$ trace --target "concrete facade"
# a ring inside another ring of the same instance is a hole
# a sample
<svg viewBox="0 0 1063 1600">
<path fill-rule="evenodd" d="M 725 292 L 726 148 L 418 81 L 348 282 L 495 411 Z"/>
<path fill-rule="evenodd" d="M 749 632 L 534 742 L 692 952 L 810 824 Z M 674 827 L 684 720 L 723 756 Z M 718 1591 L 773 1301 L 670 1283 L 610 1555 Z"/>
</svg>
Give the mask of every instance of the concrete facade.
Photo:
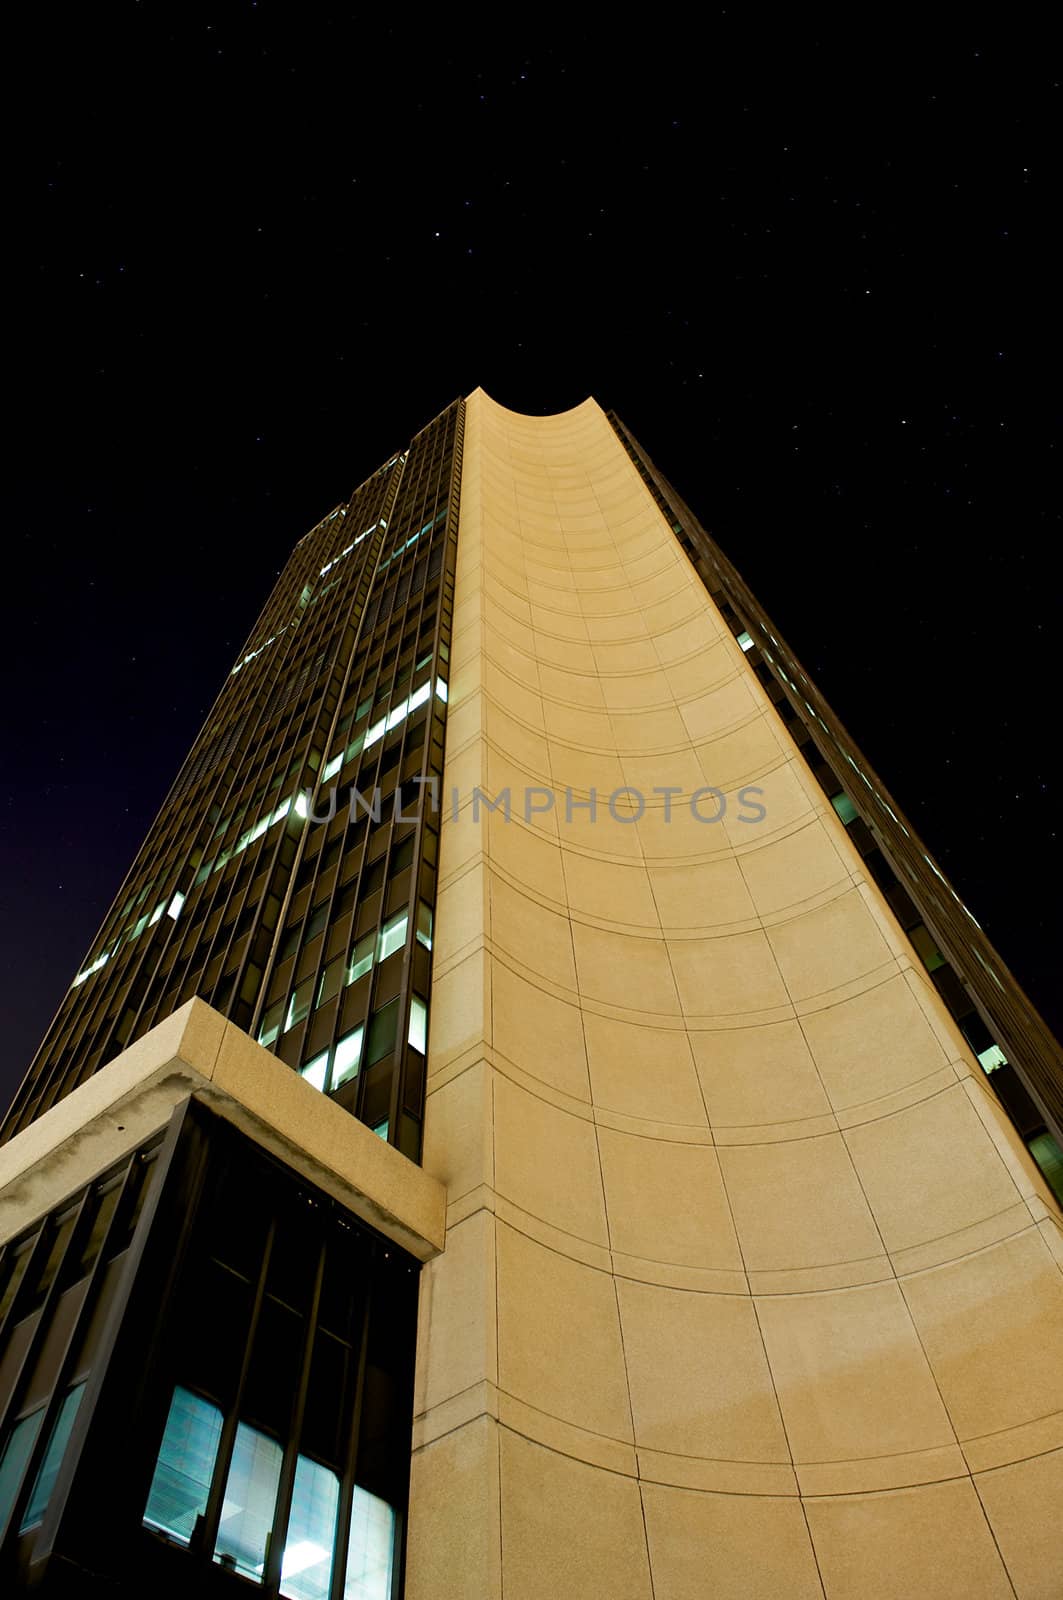
<svg viewBox="0 0 1063 1600">
<path fill-rule="evenodd" d="M 407 1589 L 410 1600 L 757 1600 L 945 1600 L 945 1596 L 1055 1600 L 1063 1593 L 1063 1238 L 1059 1212 L 919 962 L 597 404 L 545 419 L 516 416 L 477 391 L 467 402 L 434 965 L 424 1166 L 448 1191 L 446 1250 L 423 1270 Z M 496 801 L 509 791 L 510 817 L 484 807 L 474 790 Z M 766 814 L 752 822 L 749 785 Z"/>
</svg>

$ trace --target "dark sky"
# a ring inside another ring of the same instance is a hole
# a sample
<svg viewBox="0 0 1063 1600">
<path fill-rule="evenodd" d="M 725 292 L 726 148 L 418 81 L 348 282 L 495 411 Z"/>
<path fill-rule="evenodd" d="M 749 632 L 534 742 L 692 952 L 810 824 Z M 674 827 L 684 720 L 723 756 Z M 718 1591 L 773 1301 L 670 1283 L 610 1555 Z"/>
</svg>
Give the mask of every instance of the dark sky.
<svg viewBox="0 0 1063 1600">
<path fill-rule="evenodd" d="M 518 411 L 561 411 L 590 394 L 616 409 L 729 552 L 1041 1009 L 1061 1028 L 1057 546 L 1060 539 L 1058 273 L 1060 58 L 1047 37 L 952 20 L 938 40 L 897 11 L 876 11 L 861 33 L 757 10 L 700 12 L 705 38 L 665 10 L 629 28 L 619 14 L 513 12 L 502 35 L 437 11 L 426 33 L 416 15 L 264 1 L 207 7 L 155 3 L 29 8 L 8 39 L 5 346 L 8 410 L 4 503 L 6 724 L 0 842 L 0 1101 L 11 1094 L 295 539 L 454 397 L 478 385 Z"/>
</svg>

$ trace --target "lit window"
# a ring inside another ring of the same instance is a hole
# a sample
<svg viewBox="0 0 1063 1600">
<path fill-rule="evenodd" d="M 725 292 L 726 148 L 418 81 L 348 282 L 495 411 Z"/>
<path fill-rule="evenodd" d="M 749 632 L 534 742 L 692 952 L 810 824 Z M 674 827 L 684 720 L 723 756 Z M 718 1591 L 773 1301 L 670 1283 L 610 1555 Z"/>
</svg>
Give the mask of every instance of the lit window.
<svg viewBox="0 0 1063 1600">
<path fill-rule="evenodd" d="M 1000 1047 L 996 1044 L 992 1044 L 984 1050 L 979 1052 L 977 1058 L 987 1074 L 1002 1066 L 1007 1065 L 1007 1059 Z"/>
<path fill-rule="evenodd" d="M 373 962 L 374 935 L 370 933 L 358 940 L 351 953 L 350 964 L 346 979 L 346 984 L 350 984 L 366 974 L 371 969 Z"/>
<path fill-rule="evenodd" d="M 1063 1205 L 1063 1151 L 1051 1133 L 1045 1131 L 1028 1140 L 1028 1149 L 1046 1181 L 1052 1189 L 1057 1198 Z M 360 1492 L 356 1488 L 355 1497 Z"/>
<path fill-rule="evenodd" d="M 928 929 L 921 922 L 908 931 L 908 935 L 927 971 L 932 972 L 945 965 L 945 957 L 938 948 Z"/>
<path fill-rule="evenodd" d="M 407 913 L 405 910 L 396 914 L 384 923 L 380 931 L 377 959 L 382 962 L 405 944 L 408 921 Z"/>
<path fill-rule="evenodd" d="M 342 983 L 344 966 L 343 958 L 341 956 L 329 964 L 322 973 L 315 1008 L 319 1007 L 339 992 Z"/>
<path fill-rule="evenodd" d="M 72 987 L 77 987 L 104 965 L 109 957 L 106 952 L 99 957 L 87 968 L 77 975 L 73 981 Z M 140 932 L 145 923 L 146 918 L 142 918 L 135 931 Z"/>
<path fill-rule="evenodd" d="M 365 736 L 364 748 L 368 748 L 384 736 L 386 725 L 386 718 L 382 718 L 371 727 L 370 727 Z"/>
<path fill-rule="evenodd" d="M 308 814 L 308 801 L 305 791 L 300 791 L 295 800 L 294 808 L 297 816 L 305 820 Z"/>
<path fill-rule="evenodd" d="M 214 1560 L 257 1582 L 261 1581 L 274 1514 L 282 1459 L 282 1448 L 276 1441 L 242 1422 L 238 1427 L 228 1479 L 226 1484 Z"/>
<path fill-rule="evenodd" d="M 300 1075 L 317 1090 L 323 1090 L 328 1070 L 328 1051 L 326 1050 L 314 1058 L 300 1069 Z"/>
<path fill-rule="evenodd" d="M 754 648 L 754 642 L 748 632 L 744 630 L 736 636 L 736 641 L 744 652 L 748 652 Z"/>
<path fill-rule="evenodd" d="M 339 771 L 344 761 L 344 754 L 342 751 L 330 760 L 325 767 L 322 774 L 322 781 L 327 781 Z"/>
<path fill-rule="evenodd" d="M 154 910 L 149 920 L 149 926 L 152 926 L 159 921 L 166 907 L 165 899 L 159 903 Z"/>
<path fill-rule="evenodd" d="M 446 682 L 441 679 L 437 679 L 435 689 L 436 694 L 440 700 L 446 703 L 448 699 L 448 690 Z"/>
<path fill-rule="evenodd" d="M 386 720 L 386 731 L 390 731 L 402 721 L 404 720 L 407 714 L 408 706 L 408 701 L 404 700 L 391 710 Z"/>
<path fill-rule="evenodd" d="M 213 860 L 208 860 L 200 866 L 194 881 L 196 885 L 204 881 L 210 875 L 213 865 Z"/>
<path fill-rule="evenodd" d="M 388 1600 L 392 1592 L 392 1571 L 395 1543 L 395 1513 L 383 1500 L 357 1486 L 354 1488 L 343 1600 Z M 387 1138 L 387 1122 L 373 1130 Z"/>
<path fill-rule="evenodd" d="M 841 821 L 846 825 L 857 819 L 858 814 L 849 796 L 843 792 L 839 793 L 831 797 L 831 803 Z"/>
<path fill-rule="evenodd" d="M 274 812 L 270 822 L 270 826 L 281 820 L 287 816 L 291 808 L 291 798 L 284 800 Z"/>
<path fill-rule="evenodd" d="M 64 1456 L 84 1390 L 84 1383 L 80 1383 L 64 1396 L 49 1439 L 19 1531 L 24 1532 L 42 1520 Z"/>
<path fill-rule="evenodd" d="M 425 1002 L 417 996 L 413 996 L 411 1000 L 411 1006 L 408 1037 L 408 1044 L 423 1055 L 426 1051 L 427 1023 L 427 1008 Z"/>
<path fill-rule="evenodd" d="M 172 898 L 167 908 L 167 915 L 176 921 L 179 916 L 185 902 L 185 895 L 177 891 Z"/>
<path fill-rule="evenodd" d="M 42 1408 L 14 1424 L 0 1456 L 0 1538 L 3 1537 L 12 1508 L 19 1491 L 27 1463 L 35 1443 L 44 1415 Z"/>
<path fill-rule="evenodd" d="M 432 909 L 426 902 L 422 901 L 418 904 L 416 937 L 417 942 L 423 945 L 427 950 L 432 950 L 433 918 Z"/>
<path fill-rule="evenodd" d="M 261 1021 L 258 1036 L 258 1042 L 265 1047 L 269 1047 L 276 1039 L 280 1031 L 281 1020 L 284 1013 L 284 1002 L 282 998 L 268 1008 Z"/>
<path fill-rule="evenodd" d="M 222 1414 L 214 1404 L 178 1386 L 174 1393 L 144 1514 L 144 1522 L 185 1546 L 189 1543 L 197 1518 L 205 1512 L 222 1429 Z"/>
<path fill-rule="evenodd" d="M 430 684 L 426 682 L 413 692 L 409 700 L 408 710 L 411 713 L 415 710 L 429 698 L 431 692 L 431 688 Z"/>
<path fill-rule="evenodd" d="M 364 1028 L 360 1025 L 337 1042 L 334 1055 L 331 1088 L 334 1090 L 357 1075 L 359 1068 Z"/>
<path fill-rule="evenodd" d="M 309 1012 L 314 981 L 312 976 L 306 979 L 296 987 L 291 996 L 283 1030 L 287 1031 L 304 1019 Z"/>
<path fill-rule="evenodd" d="M 280 1594 L 293 1600 L 328 1600 L 331 1584 L 332 1566 L 339 1498 L 339 1479 L 336 1473 L 301 1455 L 297 1460 L 287 1538 L 282 1564 Z"/>
<path fill-rule="evenodd" d="M 389 1121 L 386 1119 L 372 1127 L 372 1132 L 386 1142 L 388 1138 L 389 1130 Z"/>
</svg>

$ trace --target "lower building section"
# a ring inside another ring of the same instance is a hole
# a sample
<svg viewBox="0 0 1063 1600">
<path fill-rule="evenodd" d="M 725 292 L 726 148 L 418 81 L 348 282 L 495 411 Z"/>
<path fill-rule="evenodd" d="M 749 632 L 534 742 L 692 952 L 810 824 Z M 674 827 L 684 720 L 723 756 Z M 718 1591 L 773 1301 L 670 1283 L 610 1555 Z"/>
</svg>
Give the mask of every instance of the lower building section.
<svg viewBox="0 0 1063 1600">
<path fill-rule="evenodd" d="M 393 1600 L 402 1593 L 419 1260 L 362 1219 L 330 1189 L 281 1159 L 205 1097 L 179 1098 L 164 1125 L 7 1240 L 0 1263 L 0 1592 L 66 1597 L 260 1593 L 295 1600 Z M 153 1096 L 159 1113 L 158 1079 L 141 1076 L 140 1090 L 98 1118 L 70 1125 L 0 1191 L 7 1217 L 77 1169 L 80 1146 L 124 1131 Z M 262 1068 L 304 1088 L 308 1117 L 352 1120 L 244 1038 Z M 376 1139 L 384 1161 L 423 1176 Z M 68 1117 L 81 1109 L 75 1093 L 66 1103 Z M 18 1139 L 8 1147 L 7 1161 L 20 1158 Z M 229 1044 L 236 1031 L 215 1016 Z"/>
</svg>

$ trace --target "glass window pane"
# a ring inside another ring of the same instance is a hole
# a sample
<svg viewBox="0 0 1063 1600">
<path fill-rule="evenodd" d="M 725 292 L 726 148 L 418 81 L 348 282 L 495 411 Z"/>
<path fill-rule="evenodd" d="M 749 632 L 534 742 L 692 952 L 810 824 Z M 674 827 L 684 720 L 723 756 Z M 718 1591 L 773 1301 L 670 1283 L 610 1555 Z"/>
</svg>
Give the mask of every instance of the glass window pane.
<svg viewBox="0 0 1063 1600">
<path fill-rule="evenodd" d="M 857 811 L 848 795 L 843 792 L 840 792 L 831 797 L 831 803 L 841 821 L 847 825 L 857 818 Z"/>
<path fill-rule="evenodd" d="M 346 980 L 348 985 L 367 973 L 373 965 L 374 934 L 370 933 L 358 940 L 351 953 L 351 958 Z"/>
<path fill-rule="evenodd" d="M 174 1393 L 144 1514 L 144 1523 L 160 1530 L 181 1544 L 189 1544 L 197 1517 L 205 1512 L 222 1428 L 222 1415 L 216 1405 L 178 1386 Z"/>
<path fill-rule="evenodd" d="M 357 1074 L 359 1068 L 364 1028 L 360 1025 L 337 1042 L 335 1051 L 331 1086 L 334 1090 Z"/>
<path fill-rule="evenodd" d="M 408 918 L 405 910 L 388 919 L 380 930 L 378 954 L 378 960 L 382 961 L 404 945 L 406 936 Z"/>
<path fill-rule="evenodd" d="M 411 1000 L 411 1006 L 408 1036 L 409 1045 L 424 1055 L 426 1051 L 427 1023 L 427 1008 L 425 1002 L 415 995 Z"/>
<path fill-rule="evenodd" d="M 295 1600 L 329 1600 L 339 1495 L 339 1479 L 336 1473 L 300 1455 L 297 1461 L 287 1539 L 283 1558 L 280 1594 Z"/>
<path fill-rule="evenodd" d="M 342 957 L 330 963 L 323 971 L 320 982 L 316 1004 L 319 1007 L 333 997 L 340 989 L 343 978 L 344 961 Z"/>
<path fill-rule="evenodd" d="M 84 1390 L 84 1382 L 69 1390 L 62 1400 L 20 1529 L 22 1533 L 42 1520 L 67 1446 Z"/>
<path fill-rule="evenodd" d="M 237 1430 L 232 1461 L 226 1486 L 214 1559 L 223 1566 L 229 1567 L 251 1579 L 261 1582 L 268 1537 L 272 1527 L 283 1451 L 276 1441 L 241 1422 Z"/>
<path fill-rule="evenodd" d="M 416 939 L 426 948 L 431 950 L 432 946 L 433 920 L 432 908 L 426 903 L 421 901 L 418 906 Z"/>
<path fill-rule="evenodd" d="M 328 1068 L 328 1051 L 326 1050 L 314 1058 L 300 1069 L 302 1077 L 317 1090 L 323 1090 Z"/>
<path fill-rule="evenodd" d="M 390 1600 L 395 1538 L 395 1513 L 383 1500 L 356 1486 L 354 1490 L 344 1589 L 344 1600 Z"/>
<path fill-rule="evenodd" d="M 15 1424 L 10 1433 L 0 1458 L 0 1539 L 4 1535 L 14 1502 L 18 1494 L 27 1462 L 36 1440 L 44 1415 L 42 1408 Z"/>
<path fill-rule="evenodd" d="M 261 1022 L 258 1035 L 258 1042 L 265 1047 L 270 1046 L 276 1039 L 279 1033 L 281 1021 L 284 1011 L 284 999 L 277 1001 L 266 1010 Z"/>
<path fill-rule="evenodd" d="M 396 1043 L 399 1014 L 398 999 L 387 1003 L 375 1012 L 370 1019 L 366 1057 L 367 1065 L 371 1066 L 391 1053 Z"/>
<path fill-rule="evenodd" d="M 296 1025 L 304 1019 L 309 1012 L 311 997 L 313 992 L 314 980 L 311 976 L 298 985 L 291 995 L 285 1022 L 285 1032 Z"/>
</svg>

